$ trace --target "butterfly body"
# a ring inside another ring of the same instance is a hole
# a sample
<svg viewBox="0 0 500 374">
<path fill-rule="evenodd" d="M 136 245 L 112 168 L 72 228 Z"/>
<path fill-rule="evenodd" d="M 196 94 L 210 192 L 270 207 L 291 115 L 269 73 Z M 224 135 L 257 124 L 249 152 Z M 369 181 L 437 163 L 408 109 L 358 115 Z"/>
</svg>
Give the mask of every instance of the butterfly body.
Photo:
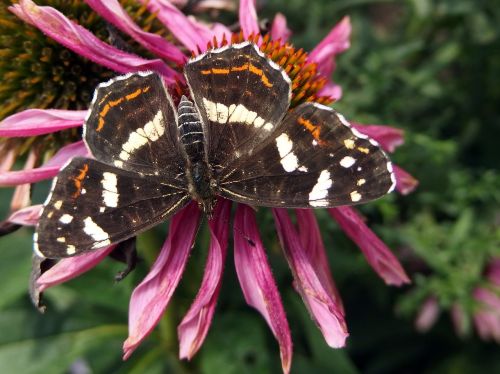
<svg viewBox="0 0 500 374">
<path fill-rule="evenodd" d="M 186 162 L 186 181 L 188 186 L 188 190 L 193 200 L 197 201 L 199 205 L 207 216 L 211 217 L 216 198 L 216 193 L 217 183 L 206 155 L 204 146 L 205 141 L 202 123 L 198 112 L 193 103 L 184 96 L 182 96 L 178 108 L 178 120 L 179 138 L 183 155 Z"/>
<path fill-rule="evenodd" d="M 209 51 L 191 60 L 183 67 L 191 98 L 182 97 L 178 106 L 174 104 L 160 76 L 152 72 L 139 72 L 117 77 L 98 86 L 85 121 L 83 138 L 94 158 L 75 158 L 61 170 L 54 183 L 41 215 L 34 238 L 36 253 L 40 256 L 55 258 L 71 256 L 120 242 L 148 229 L 167 219 L 194 199 L 207 215 L 211 216 L 217 196 L 255 206 L 294 208 L 315 208 L 364 203 L 381 197 L 394 189 L 395 179 L 390 161 L 375 141 L 358 132 L 338 113 L 331 108 L 309 101 L 290 109 L 292 83 L 285 71 L 261 52 L 256 45 L 246 42 Z"/>
</svg>

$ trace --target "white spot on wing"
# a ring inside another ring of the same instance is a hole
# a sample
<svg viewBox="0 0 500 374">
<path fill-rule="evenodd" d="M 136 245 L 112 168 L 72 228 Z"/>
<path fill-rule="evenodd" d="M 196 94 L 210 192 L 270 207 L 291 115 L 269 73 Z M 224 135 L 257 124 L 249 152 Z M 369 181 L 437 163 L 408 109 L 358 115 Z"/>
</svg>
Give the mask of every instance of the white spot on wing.
<svg viewBox="0 0 500 374">
<path fill-rule="evenodd" d="M 60 217 L 59 221 L 64 224 L 68 224 L 72 222 L 73 218 L 74 217 L 68 214 L 65 214 Z"/>
<path fill-rule="evenodd" d="M 91 217 L 84 218 L 84 227 L 83 229 L 86 234 L 92 237 L 96 242 L 97 247 L 99 247 L 104 246 L 109 244 L 109 235 L 98 225 L 93 221 Z M 96 247 L 94 244 L 93 248 Z"/>
<path fill-rule="evenodd" d="M 353 202 L 357 202 L 361 200 L 362 197 L 361 194 L 356 191 L 352 191 L 350 194 L 350 197 Z"/>
<path fill-rule="evenodd" d="M 354 149 L 355 145 L 355 141 L 351 139 L 345 139 L 344 142 L 345 147 L 349 149 Z"/>
<path fill-rule="evenodd" d="M 161 110 L 159 110 L 151 121 L 147 122 L 143 128 L 139 128 L 135 131 L 130 134 L 128 139 L 122 146 L 122 150 L 119 155 L 120 159 L 125 160 L 125 161 L 129 159 L 131 154 L 132 154 L 138 149 L 145 145 L 149 141 L 153 142 L 158 140 L 165 132 L 165 127 L 163 118 L 163 114 Z M 115 161 L 115 165 L 121 167 L 123 163 L 117 165 Z"/>
<path fill-rule="evenodd" d="M 215 103 L 203 97 L 203 102 L 207 116 L 210 121 L 216 122 L 221 124 L 232 123 L 242 123 L 248 125 L 252 125 L 256 128 L 262 128 L 267 131 L 271 131 L 275 126 L 271 123 L 267 122 L 262 118 L 258 116 L 257 112 L 251 111 L 242 104 L 231 104 L 228 108 L 226 105 L 219 103 Z"/>
<path fill-rule="evenodd" d="M 54 204 L 55 209 L 59 210 L 61 207 L 63 203 L 63 201 L 61 200 L 57 200 Z"/>
<path fill-rule="evenodd" d="M 72 255 L 76 253 L 76 247 L 73 245 L 68 245 L 66 249 L 66 253 L 69 255 Z"/>
<path fill-rule="evenodd" d="M 216 104 L 211 101 L 206 99 L 207 98 L 203 98 L 203 101 L 207 115 L 208 119 L 215 122 L 217 121 L 217 111 Z"/>
<path fill-rule="evenodd" d="M 116 174 L 108 172 L 103 172 L 103 179 L 101 180 L 102 188 L 103 186 L 102 196 L 104 203 L 107 207 L 117 207 L 118 203 L 118 199 L 119 197 L 117 189 L 117 178 Z"/>
<path fill-rule="evenodd" d="M 64 243 L 66 242 L 66 238 L 64 237 L 58 237 L 56 240 L 57 242 Z"/>
<path fill-rule="evenodd" d="M 217 103 L 216 105 L 217 117 L 217 122 L 223 124 L 227 123 L 229 112 L 229 108 L 225 105 L 221 103 Z"/>
<path fill-rule="evenodd" d="M 276 142 L 279 154 L 281 158 L 280 161 L 285 171 L 291 172 L 297 169 L 299 165 L 298 160 L 296 156 L 292 151 L 293 143 L 285 132 L 278 137 L 276 138 Z"/>
<path fill-rule="evenodd" d="M 348 168 L 352 166 L 356 161 L 357 160 L 350 156 L 346 156 L 340 161 L 340 165 L 345 168 Z"/>
<path fill-rule="evenodd" d="M 309 204 L 312 206 L 325 206 L 324 201 L 320 200 L 327 197 L 329 189 L 330 189 L 333 183 L 329 170 L 323 170 L 320 174 L 316 183 L 313 188 L 309 194 Z"/>
</svg>

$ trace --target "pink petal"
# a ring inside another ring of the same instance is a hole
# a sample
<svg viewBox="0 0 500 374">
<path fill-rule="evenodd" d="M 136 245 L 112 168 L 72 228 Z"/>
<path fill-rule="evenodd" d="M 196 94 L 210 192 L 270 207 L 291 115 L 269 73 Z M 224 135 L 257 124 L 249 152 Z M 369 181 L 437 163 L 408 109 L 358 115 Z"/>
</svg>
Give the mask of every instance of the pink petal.
<svg viewBox="0 0 500 374">
<path fill-rule="evenodd" d="M 180 342 L 180 358 L 184 358 L 191 359 L 201 347 L 210 327 L 220 289 L 223 269 L 227 251 L 227 245 L 229 230 L 229 221 L 231 210 L 231 202 L 228 200 L 220 199 L 215 210 L 213 218 L 209 222 L 211 238 L 205 271 L 201 286 L 195 299 L 189 310 L 178 327 L 178 334 Z"/>
<path fill-rule="evenodd" d="M 42 292 L 46 289 L 65 282 L 78 276 L 94 267 L 102 261 L 117 245 L 111 245 L 111 246 L 82 254 L 77 256 L 62 259 L 56 264 L 40 276 L 37 281 L 38 291 Z"/>
<path fill-rule="evenodd" d="M 327 256 L 325 250 L 319 227 L 315 216 L 313 210 L 309 209 L 296 209 L 297 224 L 299 237 L 303 248 L 317 274 L 318 278 L 325 289 L 334 300 L 342 314 L 345 314 L 343 304 L 338 290 L 334 282 L 331 274 Z"/>
<path fill-rule="evenodd" d="M 218 41 L 220 42 L 224 40 L 231 40 L 232 32 L 224 25 L 220 23 L 213 23 L 211 29 L 212 39 L 214 38 Z M 203 51 L 207 48 L 203 48 L 202 51 Z"/>
<path fill-rule="evenodd" d="M 270 32 L 272 40 L 280 40 L 284 42 L 288 41 L 292 33 L 290 29 L 287 26 L 287 21 L 285 16 L 281 13 L 277 13 L 273 21 Z"/>
<path fill-rule="evenodd" d="M 147 276 L 134 290 L 131 297 L 129 309 L 129 336 L 124 344 L 124 359 L 128 358 L 142 341 L 154 328 L 162 316 L 183 273 L 190 251 L 195 239 L 199 224 L 201 213 L 196 203 L 192 202 L 184 208 L 171 219 L 169 234 L 162 248 L 160 253 Z"/>
<path fill-rule="evenodd" d="M 319 274 L 315 268 L 317 261 L 312 260 L 307 248 L 302 245 L 301 240 L 288 214 L 286 209 L 273 209 L 274 220 L 282 247 L 294 277 L 294 285 L 297 291 L 301 296 L 309 311 L 312 317 L 320 329 L 328 345 L 335 348 L 341 347 L 345 346 L 346 339 L 349 335 L 342 310 L 337 301 L 339 299 L 335 292 L 328 288 L 332 285 L 320 278 L 325 276 L 325 274 Z M 303 216 L 302 221 L 308 218 Z"/>
<path fill-rule="evenodd" d="M 344 51 L 350 47 L 350 36 L 352 28 L 349 17 L 345 16 L 330 32 L 309 54 L 309 61 L 317 63 L 318 67 L 318 70 L 321 74 L 329 79 L 335 67 L 334 59 L 336 55 Z"/>
<path fill-rule="evenodd" d="M 140 0 L 141 3 L 145 5 L 150 12 L 156 14 L 157 17 L 172 33 L 183 45 L 191 51 L 196 52 L 198 48 L 205 51 L 207 43 L 211 41 L 214 36 L 213 32 L 207 27 L 190 18 L 186 17 L 183 13 L 167 0 Z"/>
<path fill-rule="evenodd" d="M 5 142 L 1 144 L 0 145 L 0 155 L 4 155 L 3 156 L 0 160 L 0 173 L 2 172 L 9 171 L 13 166 L 16 160 L 16 152 L 14 148 L 7 149 L 7 146 Z"/>
<path fill-rule="evenodd" d="M 14 193 L 12 197 L 10 207 L 11 211 L 15 211 L 30 205 L 31 201 L 31 184 L 22 184 L 15 187 Z M 33 169 L 37 161 L 37 153 L 33 148 L 29 153 L 27 159 L 23 168 L 23 171 L 27 171 Z"/>
<path fill-rule="evenodd" d="M 341 99 L 343 91 L 342 90 L 341 86 L 331 82 L 327 82 L 324 86 L 324 87 L 320 89 L 317 95 L 320 96 L 327 96 L 331 97 L 334 101 L 337 101 Z"/>
<path fill-rule="evenodd" d="M 406 195 L 414 191 L 418 185 L 419 182 L 414 177 L 404 170 L 396 165 L 393 164 L 393 167 L 396 178 L 396 190 L 403 195 Z"/>
<path fill-rule="evenodd" d="M 9 9 L 20 18 L 26 22 L 38 28 L 48 36 L 76 53 L 93 61 L 121 73 L 144 70 L 153 70 L 158 72 L 164 76 L 165 80 L 168 84 L 183 79 L 182 75 L 177 72 L 158 59 L 154 60 L 148 60 L 118 49 L 102 41 L 91 33 L 90 31 L 70 20 L 54 8 L 45 6 L 40 7 L 30 0 L 20 0 L 18 4 L 11 5 Z"/>
<path fill-rule="evenodd" d="M 29 206 L 18 210 L 12 213 L 8 219 L 9 222 L 25 226 L 35 226 L 38 222 L 41 211 L 43 207 L 42 203 L 37 205 Z"/>
<path fill-rule="evenodd" d="M 100 15 L 109 22 L 125 33 L 129 35 L 144 47 L 163 59 L 174 62 L 178 64 L 182 64 L 188 59 L 176 46 L 169 42 L 161 36 L 157 34 L 147 32 L 141 29 L 130 17 L 117 0 L 86 0 L 87 4 L 95 10 Z"/>
<path fill-rule="evenodd" d="M 494 258 L 490 263 L 488 266 L 487 273 L 487 277 L 490 282 L 494 285 L 496 286 L 500 286 L 500 258 Z"/>
<path fill-rule="evenodd" d="M 372 138 L 378 142 L 385 151 L 390 152 L 394 152 L 396 148 L 404 143 L 404 131 L 400 129 L 389 126 L 379 125 L 365 125 L 351 122 L 354 128 L 355 128 L 360 132 Z"/>
<path fill-rule="evenodd" d="M 434 297 L 429 297 L 424 303 L 421 307 L 418 313 L 417 317 L 415 321 L 415 326 L 418 332 L 426 332 L 430 330 L 435 324 L 439 316 L 440 308 L 437 299 Z"/>
<path fill-rule="evenodd" d="M 249 207 L 243 204 L 239 204 L 235 215 L 233 235 L 234 239 L 234 255 L 236 271 L 246 302 L 260 312 L 267 322 L 280 346 L 280 352 L 283 371 L 289 373 L 292 357 L 292 344 L 290 331 L 279 293 L 270 269 L 256 223 L 254 211 Z"/>
<path fill-rule="evenodd" d="M 338 223 L 344 232 L 354 241 L 364 254 L 367 261 L 378 274 L 387 284 L 399 286 L 406 283 L 410 283 L 409 279 L 401 265 L 397 259 L 388 248 L 367 226 L 356 210 L 350 207 L 338 207 L 327 210 Z"/>
<path fill-rule="evenodd" d="M 239 13 L 239 20 L 241 29 L 243 33 L 244 38 L 247 38 L 251 35 L 259 35 L 260 33 L 257 14 L 255 6 L 255 0 L 240 0 Z"/>
<path fill-rule="evenodd" d="M 484 288 L 479 288 L 474 291 L 474 298 L 480 303 L 480 308 L 474 315 L 474 323 L 477 330 L 482 339 L 487 340 L 494 340 L 500 344 L 500 298 L 494 291 Z"/>
<path fill-rule="evenodd" d="M 72 158 L 78 156 L 89 156 L 89 153 L 82 140 L 65 146 L 58 151 L 52 158 L 43 165 L 37 168 L 23 170 L 4 172 L 0 172 L 0 186 L 11 186 L 29 183 L 34 183 L 42 180 L 51 178 L 57 175 L 62 166 Z"/>
<path fill-rule="evenodd" d="M 87 114 L 86 110 L 77 111 L 69 110 L 62 110 L 50 109 L 46 110 L 38 109 L 29 109 L 9 116 L 0 122 L 0 137 L 27 137 L 51 133 L 69 128 L 78 127 L 82 125 Z"/>
</svg>

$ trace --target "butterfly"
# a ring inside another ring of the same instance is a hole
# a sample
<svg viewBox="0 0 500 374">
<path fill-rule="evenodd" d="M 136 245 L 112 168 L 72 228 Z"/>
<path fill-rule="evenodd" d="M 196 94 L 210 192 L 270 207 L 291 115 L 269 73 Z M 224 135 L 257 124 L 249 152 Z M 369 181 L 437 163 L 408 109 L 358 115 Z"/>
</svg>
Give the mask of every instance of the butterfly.
<svg viewBox="0 0 500 374">
<path fill-rule="evenodd" d="M 131 238 L 167 219 L 194 199 L 207 216 L 211 216 L 217 196 L 253 206 L 297 208 L 332 207 L 362 203 L 376 199 L 392 191 L 395 186 L 395 178 L 390 161 L 376 141 L 357 131 L 335 110 L 315 102 L 305 102 L 290 110 L 292 85 L 287 73 L 250 42 L 210 50 L 188 61 L 183 69 L 191 98 L 183 96 L 176 107 L 160 76 L 153 72 L 136 72 L 113 78 L 97 87 L 83 129 L 83 139 L 94 158 L 74 158 L 59 172 L 42 212 L 34 235 L 35 251 L 39 256 L 53 258 L 73 256 Z"/>
</svg>

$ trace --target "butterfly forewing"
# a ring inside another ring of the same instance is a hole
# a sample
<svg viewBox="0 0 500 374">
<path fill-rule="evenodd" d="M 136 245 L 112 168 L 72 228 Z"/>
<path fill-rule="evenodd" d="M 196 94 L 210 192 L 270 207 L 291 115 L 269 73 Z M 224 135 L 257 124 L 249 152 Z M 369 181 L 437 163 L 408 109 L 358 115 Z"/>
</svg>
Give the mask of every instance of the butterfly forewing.
<svg viewBox="0 0 500 374">
<path fill-rule="evenodd" d="M 261 53 L 256 45 L 245 43 L 210 51 L 192 60 L 185 66 L 185 73 L 193 99 L 199 110 L 205 127 L 206 144 L 209 162 L 216 168 L 227 164 L 236 158 L 249 153 L 259 144 L 270 135 L 285 114 L 289 104 L 291 89 L 290 79 L 280 68 Z"/>
<path fill-rule="evenodd" d="M 89 115 L 84 125 L 84 138 L 94 157 L 102 162 L 125 169 L 152 175 L 167 175 L 180 173 L 184 171 L 183 159 L 179 157 L 178 139 L 176 121 L 176 113 L 171 98 L 167 93 L 160 76 L 152 72 L 139 72 L 117 77 L 98 86 L 89 110 Z"/>
<path fill-rule="evenodd" d="M 391 165 L 387 157 L 376 142 L 352 128 L 343 117 L 332 109 L 315 103 L 304 103 L 288 113 L 271 141 L 256 149 L 252 155 L 236 161 L 223 170 L 220 182 L 223 196 L 238 201 L 255 205 L 283 207 L 329 207 L 361 203 L 381 197 L 394 188 L 394 177 Z"/>
<path fill-rule="evenodd" d="M 35 247 L 38 253 L 46 257 L 53 258 L 72 256 L 92 249 L 101 248 L 126 239 L 154 226 L 171 215 L 187 203 L 189 199 L 187 192 L 171 184 L 166 180 L 149 176 L 143 177 L 134 172 L 129 172 L 91 159 L 75 158 L 61 171 L 54 183 L 52 191 L 41 215 L 35 236 Z"/>
</svg>

